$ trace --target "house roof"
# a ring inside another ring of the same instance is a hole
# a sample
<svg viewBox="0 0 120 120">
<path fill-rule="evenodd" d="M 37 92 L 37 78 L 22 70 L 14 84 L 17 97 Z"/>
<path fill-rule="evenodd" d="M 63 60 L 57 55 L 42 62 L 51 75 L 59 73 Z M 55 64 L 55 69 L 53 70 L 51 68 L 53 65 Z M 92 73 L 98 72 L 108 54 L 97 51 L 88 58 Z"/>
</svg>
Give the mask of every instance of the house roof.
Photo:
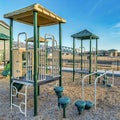
<svg viewBox="0 0 120 120">
<path fill-rule="evenodd" d="M 85 40 L 86 39 L 91 39 L 89 38 L 94 39 L 99 39 L 99 37 L 86 29 L 84 30 L 79 32 L 72 35 L 70 36 L 77 39 Z"/>
<path fill-rule="evenodd" d="M 111 49 L 107 51 L 109 51 L 113 52 L 111 51 L 115 52 L 113 51 L 119 51 L 116 49 Z"/>
<path fill-rule="evenodd" d="M 9 36 L 6 35 L 2 33 L 0 33 L 0 40 L 9 40 Z"/>
<path fill-rule="evenodd" d="M 9 29 L 9 25 L 3 21 L 1 20 L 0 19 L 0 24 L 8 29 Z"/>
<path fill-rule="evenodd" d="M 38 17 L 37 15 L 38 20 L 37 23 L 38 21 L 38 26 L 44 26 L 56 24 L 63 23 L 67 22 L 66 21 L 66 20 L 58 16 L 54 13 L 48 10 L 44 7 L 39 4 L 34 4 L 32 5 L 27 7 L 11 12 L 4 15 L 5 18 L 11 18 L 16 21 L 27 24 L 33 25 L 33 20 L 34 16 L 33 13 L 34 11 L 38 12 Z"/>
</svg>

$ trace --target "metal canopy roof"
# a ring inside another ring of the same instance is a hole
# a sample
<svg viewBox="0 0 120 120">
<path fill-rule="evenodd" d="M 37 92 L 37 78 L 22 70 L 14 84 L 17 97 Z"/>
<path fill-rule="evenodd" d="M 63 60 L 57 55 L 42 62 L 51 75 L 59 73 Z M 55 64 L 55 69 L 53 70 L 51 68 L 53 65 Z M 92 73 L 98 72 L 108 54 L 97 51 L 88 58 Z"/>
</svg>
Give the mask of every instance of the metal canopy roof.
<svg viewBox="0 0 120 120">
<path fill-rule="evenodd" d="M 29 42 L 34 42 L 34 38 L 32 37 L 31 37 L 26 40 Z M 39 37 L 39 41 L 41 42 L 45 42 L 45 39 L 43 37 Z"/>
<path fill-rule="evenodd" d="M 99 37 L 94 34 L 90 32 L 86 29 L 82 31 L 72 35 L 70 36 L 77 39 L 85 40 L 86 39 L 91 39 L 89 38 L 94 39 L 99 39 Z"/>
<path fill-rule="evenodd" d="M 2 33 L 0 33 L 0 40 L 9 40 L 9 36 L 6 35 Z"/>
<path fill-rule="evenodd" d="M 42 6 L 38 4 L 33 4 L 33 5 L 26 7 L 22 9 L 17 10 L 13 12 L 8 13 L 3 16 L 6 18 L 11 18 L 16 21 L 27 24 L 33 25 L 33 16 L 34 18 L 33 13 L 35 11 L 39 12 L 38 13 L 38 26 L 44 26 L 56 24 L 60 23 L 64 23 L 67 21 L 53 13 Z"/>
</svg>

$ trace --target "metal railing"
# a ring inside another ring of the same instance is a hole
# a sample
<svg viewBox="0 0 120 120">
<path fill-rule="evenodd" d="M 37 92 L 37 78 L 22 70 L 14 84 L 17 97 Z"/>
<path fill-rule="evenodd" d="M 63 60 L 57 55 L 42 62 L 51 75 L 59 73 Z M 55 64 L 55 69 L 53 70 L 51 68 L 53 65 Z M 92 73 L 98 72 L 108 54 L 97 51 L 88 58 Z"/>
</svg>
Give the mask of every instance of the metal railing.
<svg viewBox="0 0 120 120">
<path fill-rule="evenodd" d="M 84 100 L 84 82 L 86 78 L 96 74 L 98 73 L 96 72 L 89 74 L 83 77 L 82 82 L 82 100 Z"/>
<path fill-rule="evenodd" d="M 97 90 L 97 86 L 96 86 L 98 82 L 98 79 L 104 76 L 106 77 L 106 70 L 105 73 L 104 73 L 96 78 L 94 82 L 94 105 L 96 110 L 96 96 Z M 106 87 L 106 83 L 105 81 L 105 85 Z"/>
</svg>

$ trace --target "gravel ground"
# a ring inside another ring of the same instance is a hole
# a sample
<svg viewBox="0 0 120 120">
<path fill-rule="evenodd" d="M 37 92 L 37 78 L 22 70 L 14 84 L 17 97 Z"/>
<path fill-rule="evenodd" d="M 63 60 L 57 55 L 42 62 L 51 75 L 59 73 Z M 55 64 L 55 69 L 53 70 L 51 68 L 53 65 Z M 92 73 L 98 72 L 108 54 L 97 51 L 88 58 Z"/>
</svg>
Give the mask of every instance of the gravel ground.
<svg viewBox="0 0 120 120">
<path fill-rule="evenodd" d="M 70 73 L 63 73 L 63 83 L 64 89 L 63 96 L 68 96 L 71 100 L 71 101 L 66 110 L 66 114 L 67 118 L 65 119 L 62 118 L 62 109 L 59 110 L 57 106 L 57 95 L 56 97 L 54 90 L 53 91 L 54 87 L 58 82 L 54 82 L 47 84 L 41 86 L 40 92 L 41 92 L 40 96 L 38 96 L 38 116 L 34 117 L 33 114 L 34 113 L 33 108 L 33 87 L 29 87 L 28 90 L 28 98 L 27 103 L 28 101 L 27 108 L 27 117 L 23 117 L 25 116 L 19 112 L 18 108 L 14 107 L 11 111 L 10 106 L 9 93 L 10 95 L 9 88 L 9 78 L 0 78 L 0 120 L 120 120 L 120 83 L 119 78 L 115 78 L 115 86 L 110 88 L 105 87 L 102 83 L 99 83 L 97 87 L 97 108 L 95 111 L 94 107 L 89 110 L 84 110 L 82 114 L 78 116 L 78 113 L 74 103 L 77 99 L 81 99 L 81 91 L 80 78 L 76 78 L 75 82 L 72 82 L 72 74 Z M 85 84 L 85 100 L 89 100 L 93 101 L 94 99 L 94 89 L 93 85 L 89 86 Z M 23 98 L 20 94 L 19 97 L 14 100 L 18 102 L 24 99 Z"/>
</svg>

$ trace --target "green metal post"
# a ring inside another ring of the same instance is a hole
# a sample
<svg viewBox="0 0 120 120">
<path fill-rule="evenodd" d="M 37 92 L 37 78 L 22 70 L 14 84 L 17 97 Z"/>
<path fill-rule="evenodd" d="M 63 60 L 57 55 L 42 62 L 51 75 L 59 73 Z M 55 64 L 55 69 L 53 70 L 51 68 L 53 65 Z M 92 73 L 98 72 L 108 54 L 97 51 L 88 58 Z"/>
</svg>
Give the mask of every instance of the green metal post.
<svg viewBox="0 0 120 120">
<path fill-rule="evenodd" d="M 60 60 L 59 61 L 60 73 L 59 86 L 62 86 L 62 26 L 60 22 L 59 24 L 59 47 L 60 51 L 59 54 L 59 58 Z"/>
<path fill-rule="evenodd" d="M 39 43 L 40 45 L 39 36 L 40 38 L 39 33 L 39 27 L 38 25 L 37 30 L 38 34 L 36 35 L 38 36 L 37 41 L 37 47 L 39 50 Z M 37 72 L 37 77 L 39 74 L 39 54 L 37 52 L 38 57 L 37 55 L 38 59 L 38 63 L 37 61 L 38 67 L 37 71 L 38 70 Z M 38 95 L 40 95 L 40 86 L 38 86 Z"/>
<path fill-rule="evenodd" d="M 83 68 L 83 40 L 81 38 L 81 71 Z M 81 73 L 81 77 L 82 79 L 82 75 Z"/>
<path fill-rule="evenodd" d="M 5 68 L 6 56 L 6 50 L 5 52 L 6 48 L 5 41 L 4 39 L 4 66 Z"/>
<path fill-rule="evenodd" d="M 11 93 L 12 87 L 11 89 L 12 77 L 12 52 L 13 38 L 13 19 L 10 19 L 10 48 L 9 46 L 10 52 L 10 104 L 11 102 Z"/>
<path fill-rule="evenodd" d="M 35 11 L 33 12 L 34 16 L 33 20 L 34 22 L 34 116 L 38 115 L 37 114 L 37 99 L 38 91 L 37 78 L 37 69 L 36 71 L 37 65 L 37 38 L 38 40 L 37 31 L 37 12 Z"/>
<path fill-rule="evenodd" d="M 73 83 L 75 79 L 75 38 L 73 38 Z"/>
<path fill-rule="evenodd" d="M 97 59 L 98 55 L 98 39 L 96 39 L 96 73 L 97 71 L 97 63 L 98 57 Z M 98 83 L 100 83 L 100 79 L 98 79 Z M 98 76 L 97 74 L 96 77 Z"/>
<path fill-rule="evenodd" d="M 66 118 L 66 108 L 64 106 L 63 111 L 63 118 Z"/>
<path fill-rule="evenodd" d="M 83 40 L 81 40 L 81 71 L 83 67 Z"/>
<path fill-rule="evenodd" d="M 48 73 L 48 41 L 46 44 L 46 73 Z"/>
<path fill-rule="evenodd" d="M 98 54 L 98 39 L 96 39 L 96 73 L 97 71 L 97 66 Z"/>
<path fill-rule="evenodd" d="M 92 56 L 91 57 L 92 52 L 91 54 L 92 50 L 92 41 L 90 36 L 90 51 L 88 52 L 90 52 L 89 65 L 89 75 L 92 71 L 92 60 L 91 62 Z M 91 84 L 91 75 L 89 78 L 89 84 Z"/>
</svg>

